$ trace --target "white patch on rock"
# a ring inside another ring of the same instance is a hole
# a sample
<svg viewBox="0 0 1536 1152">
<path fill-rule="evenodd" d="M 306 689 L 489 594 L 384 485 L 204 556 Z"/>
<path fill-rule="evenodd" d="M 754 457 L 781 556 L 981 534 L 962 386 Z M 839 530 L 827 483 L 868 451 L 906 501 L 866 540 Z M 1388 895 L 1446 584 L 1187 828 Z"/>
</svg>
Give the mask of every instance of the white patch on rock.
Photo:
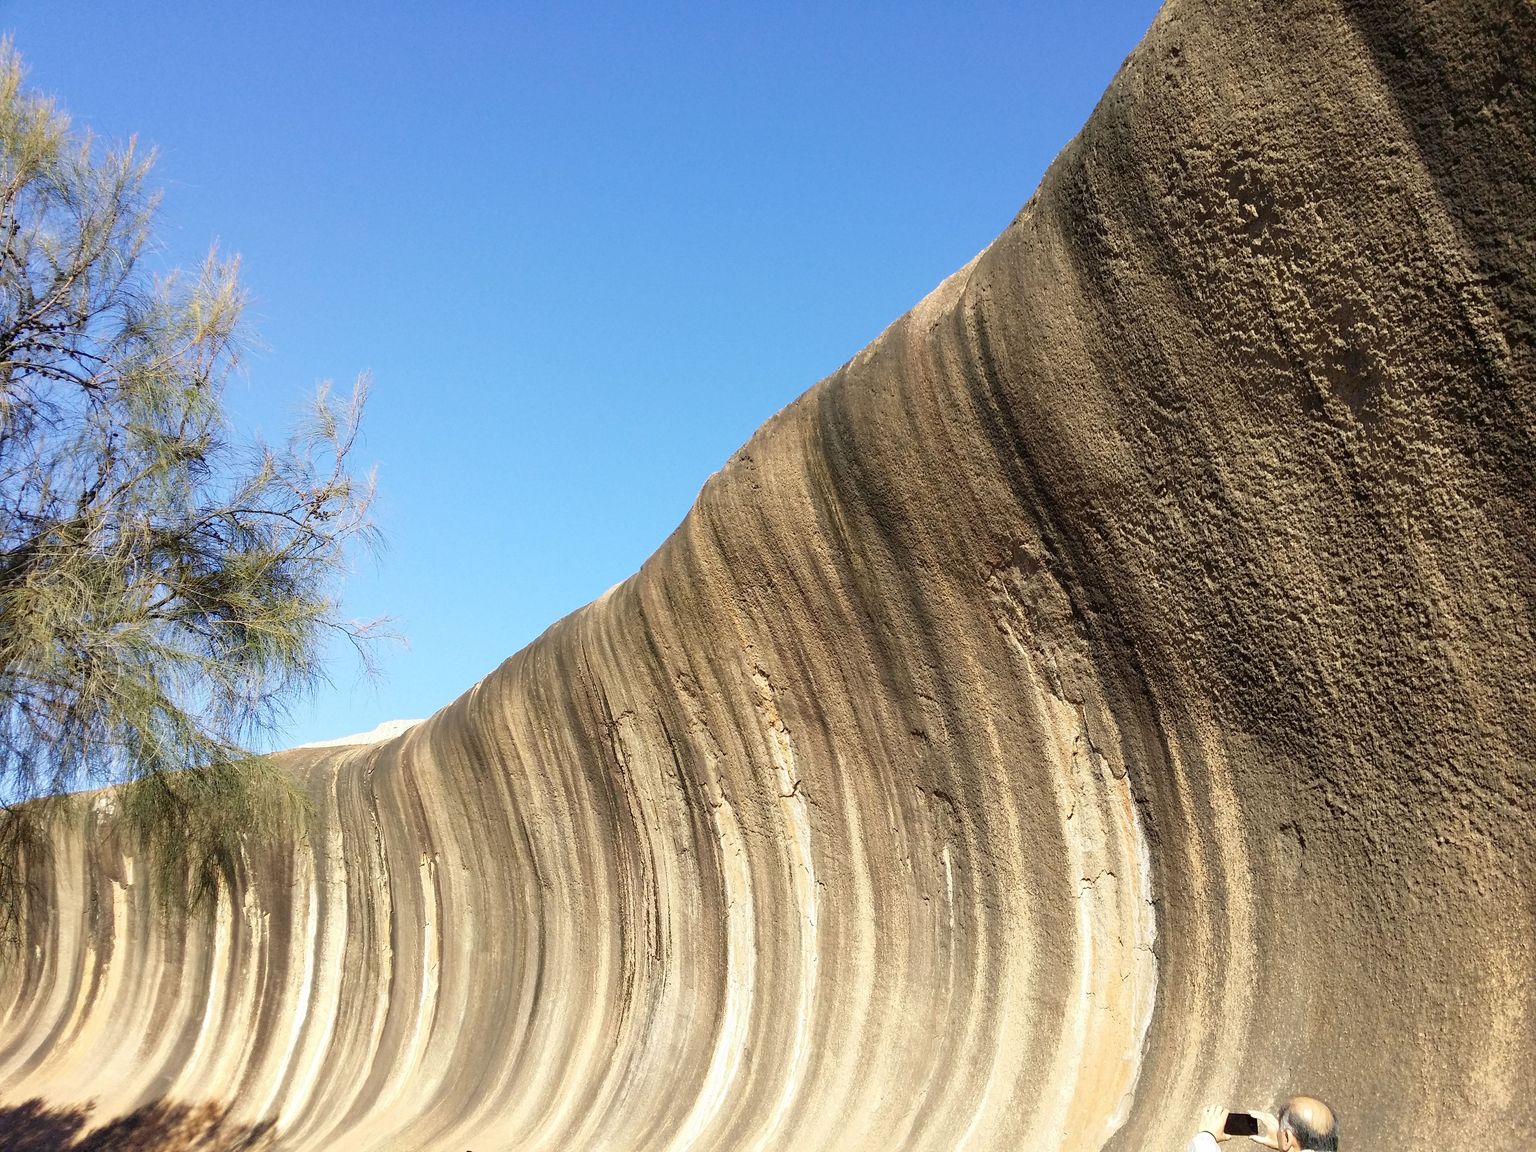
<svg viewBox="0 0 1536 1152">
<path fill-rule="evenodd" d="M 423 721 L 420 719 L 404 719 L 383 722 L 371 731 L 333 739 L 308 743 L 296 747 L 300 749 L 308 749 L 380 743 L 395 738 Z"/>
</svg>

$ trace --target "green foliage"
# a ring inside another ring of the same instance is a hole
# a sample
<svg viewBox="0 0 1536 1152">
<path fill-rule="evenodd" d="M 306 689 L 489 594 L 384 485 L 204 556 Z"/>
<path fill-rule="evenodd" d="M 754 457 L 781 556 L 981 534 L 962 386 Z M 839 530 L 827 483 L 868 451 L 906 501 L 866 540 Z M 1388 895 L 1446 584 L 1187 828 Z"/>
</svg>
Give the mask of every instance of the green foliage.
<svg viewBox="0 0 1536 1152">
<path fill-rule="evenodd" d="M 7 43 L 0 50 L 0 883 L 0 906 L 15 911 L 18 856 L 72 791 L 127 783 L 114 804 L 171 878 L 166 888 L 188 894 L 206 886 L 247 834 L 259 834 L 292 816 L 295 797 L 270 764 L 244 753 L 255 734 L 279 720 L 287 703 L 325 677 L 321 658 L 331 633 L 346 635 L 366 657 L 370 627 L 341 620 L 334 589 L 352 543 L 375 544 L 369 511 L 373 477 L 354 477 L 349 464 L 363 404 L 363 382 L 340 404 L 324 390 L 282 447 L 233 439 L 224 414 L 223 388 L 240 360 L 244 298 L 234 263 L 212 254 L 196 275 L 156 279 L 144 268 L 157 201 L 145 185 L 151 162 L 134 148 L 104 149 L 46 99 L 24 90 L 19 59 Z"/>
</svg>

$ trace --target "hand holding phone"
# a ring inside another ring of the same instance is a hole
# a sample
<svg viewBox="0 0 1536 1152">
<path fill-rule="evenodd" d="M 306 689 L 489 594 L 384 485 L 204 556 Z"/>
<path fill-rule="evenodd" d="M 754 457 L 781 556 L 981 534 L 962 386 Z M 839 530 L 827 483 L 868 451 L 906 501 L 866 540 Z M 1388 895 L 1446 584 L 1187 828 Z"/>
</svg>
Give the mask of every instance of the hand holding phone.
<svg viewBox="0 0 1536 1152">
<path fill-rule="evenodd" d="M 1223 1134 L 1231 1136 L 1256 1136 L 1260 1130 L 1259 1121 L 1253 1114 L 1245 1111 L 1233 1111 L 1226 1114 L 1222 1127 Z"/>
</svg>

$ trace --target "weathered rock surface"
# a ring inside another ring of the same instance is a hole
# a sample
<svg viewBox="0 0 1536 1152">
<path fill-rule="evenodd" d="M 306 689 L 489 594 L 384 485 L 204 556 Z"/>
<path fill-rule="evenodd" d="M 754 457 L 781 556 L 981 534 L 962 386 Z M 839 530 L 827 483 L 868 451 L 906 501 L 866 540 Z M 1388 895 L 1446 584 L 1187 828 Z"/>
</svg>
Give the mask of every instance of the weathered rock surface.
<svg viewBox="0 0 1536 1152">
<path fill-rule="evenodd" d="M 164 924 L 99 816 L 60 836 L 21 963 L 0 977 L 0 1086 L 15 1136 L 47 1110 L 94 1101 L 96 1123 L 151 1105 L 224 1108 L 289 1149 L 1149 1149 L 1181 1147 L 1203 1102 L 1255 1103 L 1305 1089 L 1335 1103 L 1350 1147 L 1516 1147 L 1536 1126 L 1536 644 L 1536 8 L 1524 0 L 1172 1 L 1004 236 L 845 366 L 770 421 L 706 486 L 689 518 L 635 577 L 552 629 L 432 719 L 385 743 L 295 752 L 320 811 L 308 844 L 253 846 L 231 892 L 184 923 Z"/>
</svg>

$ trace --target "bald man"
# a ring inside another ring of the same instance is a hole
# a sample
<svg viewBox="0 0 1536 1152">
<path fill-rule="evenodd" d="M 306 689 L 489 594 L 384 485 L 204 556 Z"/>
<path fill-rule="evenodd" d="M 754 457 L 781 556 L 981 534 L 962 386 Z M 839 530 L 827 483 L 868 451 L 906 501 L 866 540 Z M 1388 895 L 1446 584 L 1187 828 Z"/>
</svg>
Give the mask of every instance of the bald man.
<svg viewBox="0 0 1536 1152">
<path fill-rule="evenodd" d="M 1259 1145 L 1284 1152 L 1305 1151 L 1338 1152 L 1338 1127 L 1331 1108 L 1323 1102 L 1312 1097 L 1298 1096 L 1288 1100 L 1278 1115 L 1262 1112 L 1251 1112 L 1258 1125 L 1258 1134 L 1248 1137 Z M 1228 1109 L 1213 1106 L 1202 1115 L 1202 1127 L 1187 1147 L 1187 1152 L 1213 1152 L 1217 1144 L 1233 1138 L 1224 1131 Z"/>
</svg>

